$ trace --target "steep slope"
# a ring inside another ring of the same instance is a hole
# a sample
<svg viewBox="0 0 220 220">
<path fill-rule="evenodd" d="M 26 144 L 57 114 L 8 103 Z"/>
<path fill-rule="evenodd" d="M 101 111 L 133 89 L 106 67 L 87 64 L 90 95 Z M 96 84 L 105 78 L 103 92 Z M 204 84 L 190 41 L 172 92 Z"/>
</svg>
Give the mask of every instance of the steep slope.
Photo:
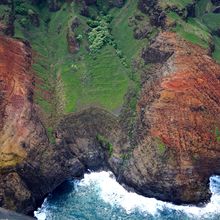
<svg viewBox="0 0 220 220">
<path fill-rule="evenodd" d="M 1 94 L 0 111 L 1 115 L 0 122 L 0 206 L 15 210 L 19 212 L 27 213 L 32 212 L 39 199 L 41 200 L 45 194 L 49 192 L 56 187 L 65 179 L 72 175 L 76 174 L 82 171 L 83 165 L 69 153 L 67 149 L 53 148 L 50 144 L 44 128 L 41 123 L 36 113 L 32 98 L 34 81 L 31 69 L 31 56 L 30 47 L 22 42 L 1 36 L 0 39 L 0 88 Z M 73 168 L 69 170 L 69 165 Z"/>
<path fill-rule="evenodd" d="M 4 167 L 12 165 L 16 165 L 16 163 L 22 160 L 27 156 L 27 152 L 30 144 L 34 145 L 39 143 L 35 142 L 41 132 L 36 130 L 35 125 L 30 120 L 33 109 L 31 101 L 33 92 L 31 68 L 30 49 L 25 44 L 13 40 L 9 38 L 0 37 L 0 54 L 1 60 L 0 67 L 1 73 L 0 77 L 1 83 L 1 132 L 0 136 L 1 154 L 0 159 L 1 163 L 0 167 Z M 28 142 L 31 140 L 32 143 Z"/>
<path fill-rule="evenodd" d="M 31 2 L 22 0 L 15 2 L 15 19 L 14 23 L 15 31 L 14 37 L 27 40 L 32 46 L 34 57 L 33 68 L 36 74 L 36 84 L 34 94 L 34 102 L 38 105 L 40 114 L 47 131 L 50 136 L 56 125 L 63 115 L 73 112 L 76 112 L 91 106 L 96 106 L 101 107 L 118 115 L 124 103 L 124 97 L 128 90 L 135 90 L 138 86 L 138 77 L 137 70 L 134 70 L 133 63 L 138 56 L 142 47 L 148 43 L 147 37 L 154 31 L 146 29 L 145 22 L 148 23 L 148 16 L 143 14 L 137 8 L 137 2 L 133 0 L 129 0 L 123 5 L 123 1 L 99 1 L 94 5 L 94 1 L 83 1 L 63 2 L 56 11 L 51 11 L 49 6 L 41 1 L 41 3 L 31 4 Z M 96 38 L 94 33 L 98 30 L 99 27 L 101 30 L 99 34 L 100 38 Z M 134 30 L 136 30 L 138 36 L 134 38 Z M 105 40 L 101 40 L 104 32 Z M 93 53 L 89 50 L 93 47 Z M 98 47 L 96 53 L 94 47 Z M 125 45 L 131 44 L 129 48 Z M 93 37 L 96 43 L 92 42 Z M 123 31 L 119 28 L 123 26 Z M 50 138 L 52 142 L 54 138 Z"/>
<path fill-rule="evenodd" d="M 143 85 L 140 99 L 138 103 L 137 111 L 139 116 L 137 135 L 137 147 L 135 148 L 130 161 L 124 174 L 125 181 L 146 195 L 155 196 L 161 199 L 171 201 L 177 203 L 196 203 L 205 201 L 210 197 L 208 183 L 211 175 L 220 173 L 220 66 L 216 63 L 207 55 L 207 51 L 183 40 L 175 34 L 164 32 L 159 35 L 148 49 L 144 50 L 142 56 L 146 63 L 153 63 L 153 66 L 144 73 L 143 78 Z"/>
<path fill-rule="evenodd" d="M 1 115 L 0 128 L 0 206 L 9 209 L 24 213 L 32 213 L 45 196 L 67 179 L 75 177 L 79 177 L 88 169 L 96 169 L 102 167 L 106 167 L 113 150 L 107 139 L 121 150 L 123 145 L 122 143 L 127 143 L 127 139 L 122 130 L 117 118 L 110 113 L 102 109 L 90 108 L 77 114 L 71 114 L 62 119 L 54 134 L 54 145 L 50 144 L 46 130 L 42 124 L 36 110 L 36 106 L 33 102 L 34 80 L 34 75 L 31 70 L 32 56 L 30 48 L 28 44 L 11 38 L 0 36 L 0 88 L 1 94 L 0 111 Z"/>
<path fill-rule="evenodd" d="M 18 175 L 14 172 L 15 166 L 25 160 L 31 149 L 38 146 L 43 143 L 48 143 L 47 137 L 44 135 L 44 131 L 40 123 L 36 121 L 36 120 L 32 103 L 32 92 L 33 88 L 32 84 L 31 61 L 31 57 L 30 48 L 22 42 L 19 42 L 6 37 L 0 37 L 0 65 L 1 97 L 1 120 L 0 127 L 1 125 L 0 136 L 0 166 L 1 184 L 0 194 L 1 196 L 0 203 L 13 207 L 17 206 L 19 211 L 21 208 L 19 202 L 14 201 L 19 201 L 26 204 L 30 202 L 31 196 L 30 192 L 27 190 L 25 185 Z M 14 202 L 10 199 L 13 194 Z"/>
</svg>

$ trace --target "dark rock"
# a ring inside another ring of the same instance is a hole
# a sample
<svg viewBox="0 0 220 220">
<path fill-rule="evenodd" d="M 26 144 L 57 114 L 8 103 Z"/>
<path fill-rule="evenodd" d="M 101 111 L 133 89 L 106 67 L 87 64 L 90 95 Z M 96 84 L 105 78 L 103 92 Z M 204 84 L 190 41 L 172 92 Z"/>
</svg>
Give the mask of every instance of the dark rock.
<svg viewBox="0 0 220 220">
<path fill-rule="evenodd" d="M 211 0 L 214 5 L 220 6 L 220 0 Z"/>
<path fill-rule="evenodd" d="M 122 7 L 124 4 L 125 0 L 109 0 L 109 4 L 115 7 Z"/>
<path fill-rule="evenodd" d="M 12 1 L 3 1 L 2 4 L 6 4 L 7 8 L 5 8 L 5 9 L 0 16 L 0 33 L 5 34 L 3 35 L 13 36 L 14 32 L 14 16 L 12 8 L 13 9 L 11 2 Z"/>
<path fill-rule="evenodd" d="M 165 25 L 165 21 L 166 15 L 165 17 L 165 12 L 159 7 L 158 2 L 157 0 L 139 0 L 138 4 L 138 8 L 144 13 L 148 15 L 150 15 L 150 19 L 151 23 L 153 26 L 164 27 Z"/>
<path fill-rule="evenodd" d="M 111 144 L 113 147 L 116 154 L 122 149 L 118 149 L 118 146 L 122 146 L 122 143 L 126 148 L 127 140 L 126 138 L 123 140 L 124 135 L 116 117 L 104 110 L 96 108 L 90 108 L 80 113 L 73 114 L 66 117 L 61 121 L 56 132 L 56 133 L 59 138 L 59 144 L 62 145 L 67 146 L 78 159 L 84 164 L 86 168 L 94 170 L 102 167 L 106 167 L 108 163 L 109 153 L 108 145 Z"/>
<path fill-rule="evenodd" d="M 32 25 L 36 27 L 39 27 L 40 26 L 40 22 L 39 15 L 35 12 L 31 10 L 29 10 L 28 13 L 28 15 Z"/>
<path fill-rule="evenodd" d="M 97 4 L 95 3 L 98 1 L 94 0 L 84 0 L 87 5 Z"/>
<path fill-rule="evenodd" d="M 72 32 L 74 32 L 77 27 L 79 27 L 80 23 L 80 20 L 76 17 L 75 17 L 72 22 L 71 27 Z"/>
<path fill-rule="evenodd" d="M 220 37 L 220 28 L 219 28 L 214 32 L 216 33 L 213 33 L 219 37 Z"/>
<path fill-rule="evenodd" d="M 217 6 L 217 7 L 213 9 L 213 13 L 220 13 L 220 6 Z"/>
<path fill-rule="evenodd" d="M 15 212 L 11 211 L 1 208 L 0 209 L 0 219 L 15 220 L 33 220 L 36 218 L 33 218 L 19 214 Z"/>
<path fill-rule="evenodd" d="M 49 9 L 51 12 L 55 12 L 59 10 L 60 10 L 61 6 L 61 2 L 58 0 L 47 0 L 48 2 Z"/>
<path fill-rule="evenodd" d="M 150 32 L 148 27 L 144 27 L 146 28 L 135 28 L 134 31 L 134 38 L 140 40 L 146 38 L 147 38 L 147 37 L 151 31 Z"/>
<path fill-rule="evenodd" d="M 80 12 L 81 15 L 87 17 L 89 17 L 90 13 L 89 15 L 89 9 L 87 5 L 86 6 L 85 2 L 83 2 L 82 5 Z"/>
<path fill-rule="evenodd" d="M 148 48 L 150 49 L 143 50 L 142 53 L 142 57 L 144 60 L 146 64 L 148 64 L 153 63 L 153 64 L 157 63 L 161 63 L 166 62 L 166 60 L 175 52 L 173 51 L 162 51 L 158 48 Z"/>
<path fill-rule="evenodd" d="M 190 17 L 195 17 L 196 15 L 196 10 L 195 9 L 196 3 L 194 2 L 193 4 L 189 4 L 186 6 L 187 14 L 187 18 Z"/>
<path fill-rule="evenodd" d="M 78 51 L 80 46 L 79 43 L 76 38 L 74 34 L 74 33 L 69 30 L 67 34 L 68 49 L 70 53 L 76 53 Z"/>
<path fill-rule="evenodd" d="M 125 1 L 123 0 L 107 0 L 108 3 L 110 7 L 122 7 Z M 84 0 L 86 4 L 86 5 L 90 5 L 97 4 L 97 0 Z"/>
<path fill-rule="evenodd" d="M 31 0 L 31 3 L 35 5 L 38 5 L 44 2 L 44 0 Z"/>
<path fill-rule="evenodd" d="M 0 0 L 0 4 L 7 4 L 5 5 L 10 4 L 12 3 L 12 0 Z"/>
</svg>

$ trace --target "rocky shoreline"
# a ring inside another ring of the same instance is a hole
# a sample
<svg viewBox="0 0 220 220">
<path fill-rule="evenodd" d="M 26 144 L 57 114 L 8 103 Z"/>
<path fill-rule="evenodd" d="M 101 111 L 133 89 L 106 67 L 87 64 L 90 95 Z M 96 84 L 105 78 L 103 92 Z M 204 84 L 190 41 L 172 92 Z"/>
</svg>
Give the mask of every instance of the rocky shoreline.
<svg viewBox="0 0 220 220">
<path fill-rule="evenodd" d="M 156 63 L 151 69 L 147 70 L 144 77 L 149 79 L 143 82 L 142 91 L 137 107 L 138 118 L 137 123 L 136 137 L 137 146 L 131 147 L 128 136 L 123 130 L 118 118 L 107 111 L 97 108 L 90 108 L 83 111 L 65 116 L 60 122 L 54 133 L 55 144 L 50 143 L 32 102 L 31 93 L 32 78 L 23 85 L 31 74 L 30 69 L 31 62 L 30 49 L 27 45 L 18 41 L 5 37 L 0 38 L 1 43 L 0 58 L 9 57 L 17 64 L 8 71 L 13 77 L 9 79 L 1 70 L 1 91 L 11 90 L 11 97 L 2 96 L 1 100 L 2 106 L 6 106 L 1 113 L 4 115 L 2 124 L 1 137 L 8 137 L 1 140 L 1 159 L 0 205 L 4 207 L 28 214 L 32 213 L 46 195 L 52 191 L 64 181 L 74 177 L 81 177 L 87 169 L 95 170 L 105 168 L 111 169 L 118 178 L 119 182 L 135 189 L 138 193 L 179 204 L 186 203 L 195 204 L 208 201 L 210 197 L 209 186 L 209 177 L 214 174 L 220 174 L 220 158 L 218 137 L 211 131 L 220 127 L 219 117 L 220 113 L 220 66 L 212 61 L 205 50 L 201 49 L 182 40 L 172 33 L 165 32 L 160 34 L 150 48 L 142 53 L 146 63 L 150 61 Z M 10 67 L 7 60 L 1 59 L 1 67 Z M 11 145 L 4 140 L 12 142 L 13 138 L 18 146 L 15 153 L 15 144 Z M 8 48 L 16 48 L 16 52 L 8 50 Z M 27 66 L 22 65 L 27 62 Z M 17 102 L 19 96 L 20 103 Z"/>
</svg>

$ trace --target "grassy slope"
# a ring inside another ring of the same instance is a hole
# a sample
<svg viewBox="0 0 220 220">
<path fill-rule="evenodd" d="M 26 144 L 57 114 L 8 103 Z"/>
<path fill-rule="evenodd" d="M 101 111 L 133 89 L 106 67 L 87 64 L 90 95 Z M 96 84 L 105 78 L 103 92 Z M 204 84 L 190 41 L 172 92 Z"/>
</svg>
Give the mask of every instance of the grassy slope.
<svg viewBox="0 0 220 220">
<path fill-rule="evenodd" d="M 194 18 L 188 18 L 187 21 L 183 20 L 178 14 L 172 11 L 168 11 L 167 14 L 168 20 L 170 23 L 175 22 L 176 26 L 172 29 L 185 39 L 195 44 L 197 44 L 205 48 L 209 48 L 210 44 L 214 44 L 215 46 L 215 50 L 213 54 L 213 58 L 214 58 L 219 62 L 220 62 L 220 58 L 219 43 L 219 37 L 215 36 L 213 38 L 213 34 L 220 26 L 220 14 L 217 14 L 211 13 L 213 7 L 211 2 L 208 0 L 199 0 L 196 5 L 196 17 Z M 179 6 L 179 1 L 176 1 L 176 6 Z M 187 1 L 183 2 L 187 4 Z"/>
<path fill-rule="evenodd" d="M 30 5 L 26 5 L 27 8 L 37 12 L 40 16 L 40 27 L 36 28 L 30 24 L 24 28 L 18 23 L 24 16 L 18 15 L 15 24 L 15 36 L 29 40 L 33 48 L 36 53 L 34 67 L 39 79 L 36 86 L 35 102 L 47 113 L 48 117 L 55 118 L 54 115 L 60 115 L 80 110 L 88 106 L 95 105 L 103 107 L 110 111 L 116 112 L 122 106 L 124 97 L 130 85 L 136 84 L 131 79 L 131 75 L 135 72 L 132 68 L 132 61 L 140 51 L 142 47 L 148 44 L 148 39 L 136 40 L 133 35 L 133 27 L 131 23 L 132 18 L 136 15 L 143 16 L 143 19 L 138 21 L 138 26 L 145 26 L 149 18 L 137 10 L 137 1 L 133 0 L 127 0 L 126 4 L 121 9 L 115 8 L 109 12 L 113 17 L 111 24 L 111 33 L 128 66 L 123 65 L 121 59 L 116 55 L 116 51 L 112 46 L 108 45 L 104 46 L 95 57 L 91 56 L 87 50 L 88 44 L 86 30 L 88 29 L 87 18 L 79 15 L 78 5 L 65 3 L 59 12 L 49 12 L 45 6 L 40 8 Z M 196 10 L 196 18 L 191 18 L 185 21 L 178 15 L 174 12 L 167 12 L 168 18 L 177 24 L 173 30 L 180 34 L 184 38 L 203 47 L 208 48 L 212 38 L 210 33 L 218 27 L 220 22 L 219 15 L 215 15 L 211 12 L 212 4 L 207 0 L 201 0 L 197 3 Z M 77 29 L 77 35 L 81 34 L 83 38 L 79 52 L 77 54 L 71 55 L 68 51 L 67 38 L 67 31 L 74 17 L 78 17 L 80 21 L 80 25 Z M 184 8 L 188 4 L 192 2 L 191 0 L 168 0 L 160 2 L 166 6 L 175 6 L 180 9 Z M 217 37 L 213 37 L 216 48 L 212 56 L 216 59 L 220 61 L 220 39 Z M 91 6 L 88 11 L 95 16 L 99 14 L 98 10 L 95 6 Z M 108 7 L 102 3 L 101 9 L 105 10 Z"/>
<path fill-rule="evenodd" d="M 129 63 L 131 62 L 132 58 L 136 57 L 141 48 L 149 42 L 146 39 L 142 40 L 136 40 L 133 35 L 133 29 L 129 23 L 129 18 L 133 16 L 134 15 L 144 15 L 137 9 L 137 5 L 134 0 L 128 0 L 125 6 L 121 9 L 114 9 L 112 12 L 113 17 L 114 15 L 114 19 L 112 23 L 112 33 L 114 37 L 117 41 L 119 47 L 124 53 Z M 148 21 L 148 19 L 146 16 L 142 22 L 142 23 Z M 138 22 L 141 23 L 141 21 Z"/>
<path fill-rule="evenodd" d="M 211 12 L 213 7 L 211 2 L 207 0 L 200 0 L 197 5 L 196 10 L 196 15 L 200 21 L 201 22 L 206 26 L 209 32 L 213 36 L 212 41 L 213 39 L 213 44 L 215 45 L 215 49 L 213 53 L 213 58 L 220 62 L 220 38 L 214 35 L 213 34 L 220 26 L 220 14 L 215 14 Z"/>
<path fill-rule="evenodd" d="M 167 13 L 169 21 L 177 23 L 176 24 L 176 25 L 173 29 L 173 31 L 177 32 L 178 34 L 187 40 L 193 43 L 198 44 L 203 47 L 206 48 L 208 48 L 211 41 L 211 36 L 208 29 L 205 25 L 201 23 L 201 21 L 196 18 L 189 18 L 187 22 L 182 19 L 179 15 L 174 12 L 171 12 Z"/>
<path fill-rule="evenodd" d="M 119 58 L 115 54 L 115 52 L 113 48 L 109 46 L 106 46 L 100 50 L 99 54 L 97 54 L 96 59 L 93 59 L 91 55 L 85 54 L 80 61 L 76 63 L 77 67 L 77 71 L 74 73 L 68 70 L 62 73 L 62 78 L 64 82 L 65 92 L 67 95 L 68 93 L 66 111 L 68 112 L 75 111 L 90 105 L 96 105 L 101 106 L 111 111 L 115 110 L 121 106 L 123 101 L 123 97 L 127 90 L 128 84 L 128 71 L 120 62 Z"/>
<path fill-rule="evenodd" d="M 160 0 L 160 4 L 162 8 L 166 8 L 167 6 L 170 7 L 174 6 L 180 9 L 183 9 L 184 8 L 189 4 L 193 2 L 193 0 Z"/>
<path fill-rule="evenodd" d="M 215 49 L 213 53 L 213 57 L 220 63 L 220 37 L 214 37 L 215 47 Z"/>
<path fill-rule="evenodd" d="M 54 116 L 80 110 L 88 106 L 95 105 L 103 107 L 110 111 L 118 111 L 123 103 L 124 96 L 128 89 L 129 85 L 134 83 L 129 77 L 132 71 L 130 63 L 142 46 L 147 43 L 147 40 L 136 40 L 133 36 L 133 28 L 129 26 L 128 18 L 138 13 L 136 0 L 128 0 L 127 4 L 121 9 L 113 9 L 109 12 L 114 18 L 111 26 L 112 30 L 112 34 L 119 48 L 124 55 L 129 67 L 124 66 L 113 47 L 109 45 L 104 46 L 98 53 L 95 58 L 87 51 L 86 47 L 88 46 L 86 30 L 88 29 L 87 23 L 87 18 L 78 14 L 77 5 L 68 5 L 65 3 L 59 12 L 49 12 L 45 7 L 39 8 L 29 5 L 28 7 L 40 14 L 40 27 L 35 27 L 29 24 L 25 29 L 19 23 L 19 19 L 23 19 L 21 15 L 17 16 L 15 36 L 29 40 L 36 55 L 33 67 L 39 78 L 36 85 L 37 89 L 35 93 L 35 101 L 47 114 L 49 118 L 54 118 Z M 80 25 L 77 30 L 77 34 L 81 34 L 83 37 L 79 53 L 72 55 L 68 52 L 68 47 L 66 37 L 68 28 L 76 15 L 80 20 Z M 91 6 L 90 11 L 97 15 L 97 8 Z M 54 123 L 52 121 L 49 126 Z"/>
</svg>

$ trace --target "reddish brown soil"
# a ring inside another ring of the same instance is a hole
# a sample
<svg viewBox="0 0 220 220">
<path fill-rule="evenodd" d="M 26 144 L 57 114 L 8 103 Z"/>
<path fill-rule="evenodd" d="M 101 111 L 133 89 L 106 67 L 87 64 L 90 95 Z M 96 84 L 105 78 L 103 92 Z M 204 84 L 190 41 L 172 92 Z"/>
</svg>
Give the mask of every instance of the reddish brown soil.
<svg viewBox="0 0 220 220">
<path fill-rule="evenodd" d="M 206 51 L 194 45 L 179 39 L 175 34 L 169 33 L 164 33 L 159 37 L 166 39 L 166 43 L 171 45 L 175 53 L 168 62 L 172 65 L 170 69 L 165 71 L 166 76 L 161 78 L 155 89 L 157 93 L 158 99 L 155 99 L 150 108 L 145 114 L 146 118 L 151 118 L 151 127 L 150 131 L 152 137 L 160 137 L 167 146 L 184 151 L 191 151 L 200 153 L 205 155 L 214 151 L 220 151 L 220 141 L 218 141 L 218 129 L 220 132 L 220 66 L 211 59 L 206 53 Z M 141 97 L 140 106 L 147 105 L 152 96 L 148 93 Z"/>
<path fill-rule="evenodd" d="M 138 145 L 133 152 L 133 157 L 130 165 L 124 174 L 125 178 L 129 184 L 137 188 L 143 193 L 149 196 L 155 196 L 164 200 L 169 200 L 176 203 L 196 203 L 207 200 L 210 197 L 208 184 L 209 178 L 212 174 L 220 174 L 220 65 L 207 55 L 207 51 L 197 46 L 183 40 L 174 33 L 170 33 L 165 32 L 159 34 L 155 41 L 146 52 L 142 52 L 146 62 L 151 61 L 156 64 L 146 71 L 145 76 L 148 80 L 144 81 L 142 91 L 137 110 L 139 118 L 137 134 Z"/>
<path fill-rule="evenodd" d="M 32 84 L 31 63 L 31 56 L 29 48 L 23 43 L 6 37 L 0 36 L 0 89 L 1 93 L 0 102 L 0 112 L 1 116 L 0 123 L 1 127 L 0 136 L 0 157 L 1 161 L 0 166 L 9 166 L 13 165 L 19 161 L 26 156 L 26 151 L 22 145 L 27 141 L 26 139 L 30 134 L 31 130 L 29 126 L 29 121 L 30 113 L 32 108 L 32 104 L 29 99 L 31 99 Z"/>
</svg>

